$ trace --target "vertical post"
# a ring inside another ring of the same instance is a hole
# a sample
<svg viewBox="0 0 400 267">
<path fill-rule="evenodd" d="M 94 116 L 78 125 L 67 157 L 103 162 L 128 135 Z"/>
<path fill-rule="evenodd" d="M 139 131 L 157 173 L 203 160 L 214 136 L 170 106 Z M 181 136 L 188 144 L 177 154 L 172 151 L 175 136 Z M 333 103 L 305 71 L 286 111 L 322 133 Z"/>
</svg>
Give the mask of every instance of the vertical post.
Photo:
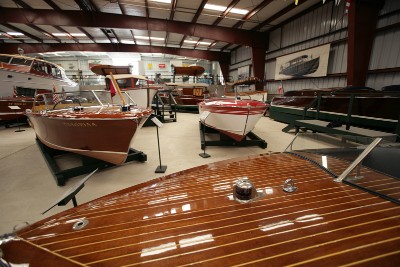
<svg viewBox="0 0 400 267">
<path fill-rule="evenodd" d="M 159 166 L 156 168 L 155 173 L 165 173 L 167 166 L 165 165 L 163 166 L 161 162 L 160 141 L 159 143 L 159 133 L 158 128 L 161 127 L 162 127 L 162 123 L 155 117 L 154 116 L 151 120 L 155 123 L 156 127 L 157 135 L 158 153 L 159 157 Z"/>
</svg>

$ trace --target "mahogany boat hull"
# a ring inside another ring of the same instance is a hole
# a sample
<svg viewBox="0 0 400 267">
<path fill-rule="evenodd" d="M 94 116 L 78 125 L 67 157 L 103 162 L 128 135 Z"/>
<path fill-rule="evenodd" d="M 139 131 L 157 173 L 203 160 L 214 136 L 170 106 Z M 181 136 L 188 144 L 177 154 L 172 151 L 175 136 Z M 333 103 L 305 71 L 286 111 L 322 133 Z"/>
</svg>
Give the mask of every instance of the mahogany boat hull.
<svg viewBox="0 0 400 267">
<path fill-rule="evenodd" d="M 259 101 L 251 100 L 221 99 L 211 99 L 203 101 L 199 105 L 200 121 L 207 126 L 213 128 L 237 141 L 243 140 L 246 136 L 249 133 L 253 130 L 256 124 L 265 112 L 267 107 L 265 103 Z"/>
<path fill-rule="evenodd" d="M 138 116 L 124 116 L 117 113 L 113 114 L 105 114 L 85 113 L 79 114 L 53 113 L 50 116 L 41 114 L 27 113 L 30 124 L 34 129 L 38 139 L 47 146 L 56 149 L 71 152 L 105 161 L 117 165 L 125 163 L 130 147 L 135 135 L 151 114 L 151 110 L 147 110 L 142 114 Z"/>
<path fill-rule="evenodd" d="M 194 76 L 198 76 L 203 74 L 205 70 L 202 66 L 191 66 L 187 67 L 174 67 L 173 69 L 174 75 L 179 75 Z"/>
<path fill-rule="evenodd" d="M 11 97 L 9 98 L 0 98 L 0 122 L 8 122 L 13 121 L 24 120 L 26 121 L 25 111 L 32 108 L 34 100 L 34 98 Z"/>
<path fill-rule="evenodd" d="M 45 219 L 17 232 L 17 237 L 0 245 L 5 260 L 11 263 L 29 263 L 30 267 L 43 266 L 178 266 L 194 265 L 211 266 L 234 266 L 238 265 L 271 266 L 305 265 L 310 266 L 333 265 L 400 266 L 400 206 L 346 184 L 334 182 L 332 176 L 313 162 L 291 154 L 264 154 L 255 156 L 208 164 L 156 179 L 109 195 Z M 232 186 L 237 178 L 247 176 L 257 187 L 265 192 L 265 196 L 249 203 L 238 203 L 232 196 Z M 297 191 L 288 194 L 282 190 L 282 184 L 289 177 L 296 181 Z M 384 175 L 366 169 L 379 180 L 374 182 L 376 187 L 384 187 L 387 182 Z M 72 230 L 75 225 L 85 219 L 88 223 L 82 230 Z M 339 169 L 343 161 L 333 159 Z M 391 187 L 399 186 L 400 181 L 392 181 Z"/>
</svg>

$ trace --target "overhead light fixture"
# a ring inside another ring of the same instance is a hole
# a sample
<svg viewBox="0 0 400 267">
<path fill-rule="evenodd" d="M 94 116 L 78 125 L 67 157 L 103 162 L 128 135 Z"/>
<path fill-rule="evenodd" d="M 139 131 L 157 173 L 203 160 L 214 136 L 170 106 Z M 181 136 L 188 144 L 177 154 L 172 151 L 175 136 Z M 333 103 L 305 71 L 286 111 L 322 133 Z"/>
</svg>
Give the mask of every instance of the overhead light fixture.
<svg viewBox="0 0 400 267">
<path fill-rule="evenodd" d="M 63 36 L 67 36 L 67 34 L 65 33 L 52 33 L 53 36 L 60 36 L 58 37 Z"/>
<path fill-rule="evenodd" d="M 87 36 L 83 33 L 70 33 L 71 36 L 78 37 L 84 37 Z"/>
<path fill-rule="evenodd" d="M 151 40 L 158 41 L 165 41 L 165 38 L 159 37 L 150 37 Z"/>
<path fill-rule="evenodd" d="M 199 43 L 197 44 L 202 45 L 211 45 L 211 42 L 207 42 L 199 41 L 201 42 L 189 40 L 184 40 L 184 43 L 195 44 Z"/>
<path fill-rule="evenodd" d="M 136 43 L 132 40 L 129 40 L 123 39 L 122 38 L 121 43 L 130 44 L 134 44 Z"/>
<path fill-rule="evenodd" d="M 25 34 L 18 32 L 7 32 L 8 35 L 17 36 L 22 36 Z"/>
<path fill-rule="evenodd" d="M 155 2 L 163 3 L 170 4 L 171 2 L 171 0 L 150 0 L 148 1 Z"/>
<path fill-rule="evenodd" d="M 215 5 L 211 4 L 207 4 L 203 7 L 206 9 L 217 11 L 221 11 L 222 12 L 226 10 L 228 8 L 225 6 Z M 245 9 L 232 8 L 230 11 L 230 13 L 242 14 L 243 15 L 247 14 L 249 11 Z"/>
<path fill-rule="evenodd" d="M 212 42 L 199 42 L 199 45 L 207 45 L 207 46 L 212 44 L 210 43 Z"/>
<path fill-rule="evenodd" d="M 166 38 L 156 37 L 140 36 L 135 36 L 135 39 L 145 40 L 149 40 L 150 39 L 156 41 L 164 41 L 165 39 Z"/>
<path fill-rule="evenodd" d="M 184 40 L 184 43 L 188 43 L 195 44 L 197 43 L 197 41 L 189 40 Z"/>
</svg>

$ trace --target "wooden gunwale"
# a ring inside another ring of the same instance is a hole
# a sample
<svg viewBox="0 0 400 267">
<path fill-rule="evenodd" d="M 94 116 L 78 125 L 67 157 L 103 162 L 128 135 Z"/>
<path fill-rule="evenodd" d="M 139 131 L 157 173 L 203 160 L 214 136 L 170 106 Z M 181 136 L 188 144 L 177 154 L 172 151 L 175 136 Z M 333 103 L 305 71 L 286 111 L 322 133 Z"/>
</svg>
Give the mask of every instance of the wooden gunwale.
<svg viewBox="0 0 400 267">
<path fill-rule="evenodd" d="M 30 240 L 36 245 L 53 251 L 83 264 L 93 265 L 132 266 L 137 264 L 162 265 L 213 264 L 220 260 L 229 265 L 241 264 L 244 258 L 254 263 L 283 264 L 301 263 L 308 258 L 303 256 L 308 253 L 317 259 L 322 250 L 329 257 L 349 252 L 349 242 L 354 251 L 367 249 L 367 256 L 376 257 L 370 248 L 380 244 L 385 254 L 393 255 L 397 253 L 390 250 L 393 245 L 399 245 L 400 207 L 369 194 L 344 184 L 337 184 L 325 173 L 318 166 L 290 155 L 274 155 L 270 156 L 258 156 L 251 162 L 243 161 L 225 165 L 216 164 L 209 169 L 204 167 L 196 168 L 134 187 L 141 190 L 129 194 L 130 189 L 119 192 L 124 195 L 112 194 L 93 202 L 104 207 L 106 211 L 90 210 L 91 205 L 83 205 L 73 210 L 73 214 L 63 213 L 53 217 L 55 225 L 47 229 L 38 229 L 45 220 L 20 233 L 21 238 L 37 237 L 46 233 L 53 232 L 56 236 Z M 231 185 L 236 176 L 229 175 L 239 171 L 246 174 L 260 188 L 267 186 L 273 188 L 273 194 L 258 201 L 246 204 L 241 204 L 225 199 L 232 188 L 223 189 L 214 193 L 212 185 L 215 181 L 218 186 L 226 184 Z M 282 193 L 280 186 L 289 173 L 283 171 L 284 168 L 300 170 L 292 176 L 300 191 L 290 195 Z M 158 255 L 141 256 L 143 249 L 166 243 L 175 243 L 176 249 L 164 252 Z M 180 247 L 179 240 L 212 233 L 212 241 L 188 247 Z M 72 218 L 88 217 L 89 228 L 73 232 L 69 230 L 71 226 L 62 222 Z M 145 203 L 150 200 L 178 194 L 188 192 L 190 200 L 180 199 L 158 203 L 154 207 Z M 179 211 L 175 214 L 157 217 L 153 214 L 190 203 L 193 208 L 187 212 Z M 293 224 L 281 228 L 260 232 L 260 226 L 272 224 L 286 220 Z M 145 188 L 156 181 L 177 183 L 179 187 L 170 190 L 161 185 L 154 188 Z M 298 218 L 311 214 L 316 214 L 323 218 L 313 221 L 298 222 Z M 105 205 L 108 202 L 124 200 L 125 208 L 118 204 Z M 210 178 L 210 173 L 219 175 L 223 179 Z M 393 185 L 381 177 L 382 184 Z M 134 210 L 128 210 L 135 200 Z M 143 219 L 143 215 L 152 215 L 147 219 Z M 380 258 L 380 262 L 385 262 L 387 258 Z M 288 159 L 295 161 L 287 164 Z M 158 194 L 156 190 L 165 190 Z"/>
</svg>

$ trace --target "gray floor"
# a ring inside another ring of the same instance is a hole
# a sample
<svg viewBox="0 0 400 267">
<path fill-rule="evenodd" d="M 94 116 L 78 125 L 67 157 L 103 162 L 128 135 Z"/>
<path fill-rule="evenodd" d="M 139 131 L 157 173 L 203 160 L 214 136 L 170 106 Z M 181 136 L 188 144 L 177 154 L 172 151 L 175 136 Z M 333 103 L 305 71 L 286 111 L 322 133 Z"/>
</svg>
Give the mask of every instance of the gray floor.
<svg viewBox="0 0 400 267">
<path fill-rule="evenodd" d="M 178 113 L 176 122 L 165 123 L 159 130 L 162 165 L 167 165 L 166 174 L 156 174 L 155 170 L 159 164 L 156 127 L 145 127 L 138 133 L 132 147 L 147 154 L 147 162 L 131 162 L 124 165 L 98 171 L 86 182 L 85 186 L 77 196 L 78 205 L 124 188 L 152 179 L 196 166 L 241 156 L 265 153 L 269 151 L 283 151 L 294 137 L 294 133 L 285 133 L 281 131 L 286 125 L 272 120 L 267 117 L 262 117 L 253 132 L 262 138 L 269 144 L 265 150 L 257 146 L 245 147 L 231 147 L 209 146 L 205 150 L 212 157 L 204 159 L 198 155 L 201 153 L 199 133 L 198 114 Z M 17 128 L 0 128 L 0 221 L 0 234 L 13 232 L 14 227 L 22 227 L 26 222 L 30 224 L 72 207 L 71 203 L 65 206 L 56 206 L 44 215 L 41 214 L 56 202 L 66 191 L 84 177 L 85 175 L 69 179 L 66 185 L 61 187 L 57 185 L 35 141 L 35 132 L 25 125 L 22 132 L 16 132 Z M 67 168 L 77 163 L 75 158 L 64 158 L 61 163 Z"/>
</svg>

